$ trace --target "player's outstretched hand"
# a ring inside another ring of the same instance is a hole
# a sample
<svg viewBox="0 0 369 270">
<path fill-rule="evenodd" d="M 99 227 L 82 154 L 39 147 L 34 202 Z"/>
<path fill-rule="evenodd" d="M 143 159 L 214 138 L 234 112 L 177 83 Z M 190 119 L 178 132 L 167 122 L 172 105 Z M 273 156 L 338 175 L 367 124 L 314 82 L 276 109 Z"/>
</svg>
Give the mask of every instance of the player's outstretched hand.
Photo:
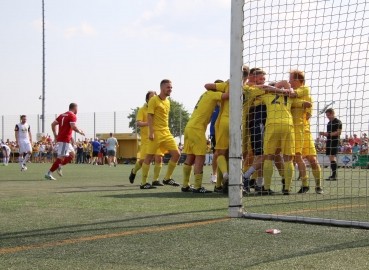
<svg viewBox="0 0 369 270">
<path fill-rule="evenodd" d="M 85 134 L 83 130 L 80 130 L 80 134 L 83 136 L 85 136 Z"/>
<path fill-rule="evenodd" d="M 154 139 L 154 134 L 149 134 L 149 138 L 152 142 Z"/>
</svg>

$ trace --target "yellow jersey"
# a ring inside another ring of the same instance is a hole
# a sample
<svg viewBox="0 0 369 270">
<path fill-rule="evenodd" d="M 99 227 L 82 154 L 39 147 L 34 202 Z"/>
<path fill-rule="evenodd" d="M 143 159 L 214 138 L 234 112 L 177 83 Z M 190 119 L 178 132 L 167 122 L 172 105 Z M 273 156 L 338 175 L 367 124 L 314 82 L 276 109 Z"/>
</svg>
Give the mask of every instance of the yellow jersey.
<svg viewBox="0 0 369 270">
<path fill-rule="evenodd" d="M 256 97 L 260 96 L 266 93 L 265 92 L 265 91 L 255 87 L 254 86 L 244 85 L 243 88 L 244 101 L 243 102 L 243 123 L 245 123 L 251 107 Z"/>
<path fill-rule="evenodd" d="M 295 126 L 298 125 L 303 125 L 304 123 L 304 119 L 305 109 L 301 107 L 292 107 L 291 111 L 293 119 L 293 122 Z M 295 91 L 297 95 L 297 99 L 308 101 L 308 97 L 310 97 L 310 91 L 309 87 L 305 86 L 298 87 Z"/>
<path fill-rule="evenodd" d="M 292 99 L 287 96 L 276 94 L 266 94 L 261 97 L 262 103 L 266 104 L 267 110 L 267 115 L 266 126 L 270 124 L 280 124 L 293 125 L 293 121 L 291 113 L 291 106 L 302 106 L 303 101 L 298 99 Z"/>
<path fill-rule="evenodd" d="M 136 121 L 147 122 L 147 119 L 148 105 L 146 104 L 140 108 L 137 113 L 136 120 Z M 145 127 L 140 127 L 140 132 L 141 140 L 143 141 L 148 140 L 148 126 L 143 126 Z"/>
<path fill-rule="evenodd" d="M 307 108 L 305 109 L 304 118 L 304 131 L 306 132 L 310 132 L 310 119 L 307 119 L 307 113 L 309 113 L 311 117 L 313 114 L 313 98 L 312 100 L 311 96 L 307 96 L 306 95 L 305 100 L 311 102 L 312 106 L 311 108 Z"/>
<path fill-rule="evenodd" d="M 218 122 L 228 121 L 229 123 L 229 101 L 228 99 L 226 100 L 222 100 L 220 108 L 219 115 L 217 121 Z M 216 83 L 216 91 L 218 91 L 224 93 L 228 93 L 229 91 L 229 84 L 225 82 L 221 83 Z"/>
<path fill-rule="evenodd" d="M 147 113 L 153 115 L 153 129 L 154 131 L 167 130 L 169 131 L 168 120 L 170 108 L 170 102 L 168 98 L 164 100 L 161 99 L 159 95 L 153 97 L 149 100 Z"/>
<path fill-rule="evenodd" d="M 201 95 L 187 124 L 186 127 L 199 129 L 204 131 L 205 132 L 208 125 L 211 119 L 214 109 L 217 104 L 217 102 L 222 100 L 221 98 L 223 93 L 219 92 L 210 91 L 206 91 Z"/>
</svg>

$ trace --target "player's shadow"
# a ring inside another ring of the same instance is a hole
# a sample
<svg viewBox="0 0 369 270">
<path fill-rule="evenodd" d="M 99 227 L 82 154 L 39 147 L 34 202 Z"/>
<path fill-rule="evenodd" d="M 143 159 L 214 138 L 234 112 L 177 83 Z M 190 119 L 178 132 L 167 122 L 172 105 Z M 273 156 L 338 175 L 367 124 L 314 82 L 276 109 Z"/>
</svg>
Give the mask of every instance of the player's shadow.
<svg viewBox="0 0 369 270">
<path fill-rule="evenodd" d="M 210 199 L 219 198 L 227 198 L 227 195 L 223 194 L 216 193 L 198 194 L 190 192 L 183 192 L 179 191 L 171 192 L 150 192 L 148 189 L 146 192 L 136 193 L 121 194 L 109 195 L 101 196 L 104 197 L 108 197 L 120 199 L 131 198 L 186 198 L 197 199 L 212 198 Z"/>
<path fill-rule="evenodd" d="M 47 180 L 0 180 L 0 182 L 37 182 L 41 181 L 43 182 Z"/>
</svg>

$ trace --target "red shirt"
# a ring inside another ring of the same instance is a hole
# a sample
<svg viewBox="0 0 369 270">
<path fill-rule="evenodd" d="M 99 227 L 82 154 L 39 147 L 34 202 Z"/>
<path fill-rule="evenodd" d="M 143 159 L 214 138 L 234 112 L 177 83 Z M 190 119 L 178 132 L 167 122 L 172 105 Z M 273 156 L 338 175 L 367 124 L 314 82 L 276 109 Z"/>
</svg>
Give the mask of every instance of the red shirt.
<svg viewBox="0 0 369 270">
<path fill-rule="evenodd" d="M 59 125 L 59 132 L 57 137 L 57 141 L 59 142 L 63 142 L 68 143 L 70 142 L 72 136 L 72 132 L 71 123 L 76 123 L 77 119 L 75 114 L 73 112 L 69 111 L 66 111 L 68 112 L 62 114 L 57 117 L 55 121 L 57 121 Z"/>
</svg>

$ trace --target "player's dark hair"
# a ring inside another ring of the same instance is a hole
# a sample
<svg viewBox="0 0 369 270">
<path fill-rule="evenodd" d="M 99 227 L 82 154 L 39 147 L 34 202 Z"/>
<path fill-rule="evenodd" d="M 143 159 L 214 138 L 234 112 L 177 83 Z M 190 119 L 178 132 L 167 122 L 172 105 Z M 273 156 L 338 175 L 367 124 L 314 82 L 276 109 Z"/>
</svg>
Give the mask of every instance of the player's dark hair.
<svg viewBox="0 0 369 270">
<path fill-rule="evenodd" d="M 333 108 L 329 108 L 324 112 L 326 113 L 335 114 L 334 109 Z"/>
<path fill-rule="evenodd" d="M 245 79 L 249 77 L 250 73 L 250 68 L 248 66 L 244 65 L 242 68 L 242 73 L 243 71 L 242 75 L 243 79 Z"/>
<path fill-rule="evenodd" d="M 250 75 L 252 76 L 265 75 L 266 75 L 266 72 L 259 68 L 252 68 L 250 71 Z"/>
<path fill-rule="evenodd" d="M 299 80 L 304 86 L 305 82 L 305 76 L 303 72 L 303 71 L 298 70 L 296 69 L 297 70 L 292 70 L 289 72 L 292 76 L 293 74 L 293 78 Z"/>
<path fill-rule="evenodd" d="M 163 79 L 160 84 L 160 87 L 164 85 L 164 84 L 171 83 L 173 83 L 168 79 Z"/>
<path fill-rule="evenodd" d="M 154 95 L 157 95 L 155 91 L 148 91 L 146 95 L 146 100 L 145 98 L 146 102 L 148 102 L 150 94 L 154 93 Z"/>
<path fill-rule="evenodd" d="M 72 110 L 77 107 L 77 104 L 75 103 L 71 103 L 69 106 L 69 110 Z"/>
<path fill-rule="evenodd" d="M 25 115 L 21 115 L 20 118 L 21 119 L 27 116 Z"/>
<path fill-rule="evenodd" d="M 223 83 L 225 81 L 218 79 L 213 82 L 215 83 Z"/>
</svg>

